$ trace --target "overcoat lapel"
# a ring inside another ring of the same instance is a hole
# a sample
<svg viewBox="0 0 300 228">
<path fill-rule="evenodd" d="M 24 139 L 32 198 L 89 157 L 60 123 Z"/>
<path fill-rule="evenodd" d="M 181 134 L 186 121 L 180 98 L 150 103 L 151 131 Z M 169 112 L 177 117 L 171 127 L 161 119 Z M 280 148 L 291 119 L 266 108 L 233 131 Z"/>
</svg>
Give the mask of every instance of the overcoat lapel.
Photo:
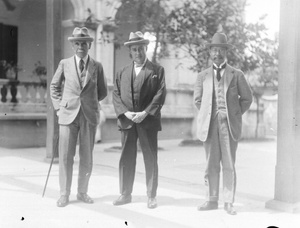
<svg viewBox="0 0 300 228">
<path fill-rule="evenodd" d="M 224 92 L 226 95 L 229 86 L 233 78 L 233 73 L 234 73 L 230 66 L 227 65 L 225 69 L 224 76 L 225 77 L 224 80 L 225 78 L 224 85 Z"/>
<path fill-rule="evenodd" d="M 212 98 L 213 90 L 213 75 L 214 77 L 213 67 L 210 67 L 208 71 L 206 71 L 204 78 L 205 76 L 205 80 L 203 82 L 203 88 L 207 88 L 209 90 L 205 93 L 211 95 L 211 99 Z"/>
</svg>

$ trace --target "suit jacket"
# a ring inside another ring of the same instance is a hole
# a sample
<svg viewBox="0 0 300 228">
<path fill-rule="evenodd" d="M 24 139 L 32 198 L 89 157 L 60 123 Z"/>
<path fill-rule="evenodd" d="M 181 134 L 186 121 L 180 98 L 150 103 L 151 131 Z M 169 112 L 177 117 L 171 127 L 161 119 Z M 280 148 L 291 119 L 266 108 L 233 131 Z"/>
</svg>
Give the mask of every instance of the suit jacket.
<svg viewBox="0 0 300 228">
<path fill-rule="evenodd" d="M 238 70 L 227 64 L 223 77 L 225 77 L 224 86 L 225 99 L 227 110 L 227 118 L 230 132 L 235 142 L 241 138 L 242 124 L 242 114 L 246 112 L 249 108 L 252 102 L 252 93 L 250 88 L 246 80 L 242 71 Z M 194 101 L 196 106 L 199 110 L 197 122 L 197 135 L 200 140 L 204 142 L 207 138 L 211 119 L 212 112 L 213 92 L 213 66 L 201 72 L 197 77 L 197 78 L 194 90 Z"/>
<path fill-rule="evenodd" d="M 118 125 L 119 129 L 128 129 L 132 127 L 134 123 L 123 114 L 128 111 L 146 111 L 149 115 L 139 124 L 146 129 L 161 130 L 161 115 L 160 111 L 164 103 L 166 94 L 164 68 L 147 60 L 144 67 L 144 71 L 139 74 L 138 85 L 140 89 L 140 93 L 138 97 L 138 105 L 133 108 L 132 90 L 131 88 L 133 68 L 134 66 L 133 62 L 129 65 L 120 70 L 116 75 L 114 81 L 113 102 L 116 114 L 118 118 Z"/>
<path fill-rule="evenodd" d="M 55 110 L 59 110 L 58 123 L 65 125 L 72 123 L 76 117 L 80 109 L 81 108 L 84 115 L 89 123 L 96 125 L 99 123 L 100 110 L 99 101 L 105 98 L 107 94 L 107 85 L 103 70 L 102 64 L 94 60 L 90 57 L 87 69 L 85 82 L 83 86 L 81 86 L 75 63 L 75 56 L 70 58 L 61 60 L 57 69 L 52 79 L 50 86 L 50 94 L 52 101 Z"/>
</svg>

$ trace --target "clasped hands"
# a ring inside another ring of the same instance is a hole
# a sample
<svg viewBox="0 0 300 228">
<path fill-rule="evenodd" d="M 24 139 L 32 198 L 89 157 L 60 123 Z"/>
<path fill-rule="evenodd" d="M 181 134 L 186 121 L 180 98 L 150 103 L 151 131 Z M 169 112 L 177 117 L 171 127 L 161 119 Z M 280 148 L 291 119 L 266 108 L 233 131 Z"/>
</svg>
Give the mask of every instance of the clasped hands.
<svg viewBox="0 0 300 228">
<path fill-rule="evenodd" d="M 129 119 L 136 123 L 140 123 L 145 119 L 148 114 L 148 113 L 144 111 L 140 112 L 134 112 L 128 111 L 123 114 Z"/>
</svg>

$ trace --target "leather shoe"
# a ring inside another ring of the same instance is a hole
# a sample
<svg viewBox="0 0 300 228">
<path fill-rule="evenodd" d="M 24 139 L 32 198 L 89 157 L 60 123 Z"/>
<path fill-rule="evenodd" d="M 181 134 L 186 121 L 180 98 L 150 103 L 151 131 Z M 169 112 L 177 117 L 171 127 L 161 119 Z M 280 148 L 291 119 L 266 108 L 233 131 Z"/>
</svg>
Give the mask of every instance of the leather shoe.
<svg viewBox="0 0 300 228">
<path fill-rule="evenodd" d="M 90 204 L 94 203 L 93 199 L 85 193 L 77 193 L 77 200 L 84 201 L 82 202 Z"/>
<path fill-rule="evenodd" d="M 157 207 L 157 202 L 155 198 L 148 198 L 148 201 L 147 206 L 149 209 L 153 209 Z"/>
<path fill-rule="evenodd" d="M 236 215 L 237 213 L 235 209 L 234 208 L 232 203 L 225 203 L 224 205 L 224 209 L 228 214 L 232 215 Z"/>
<path fill-rule="evenodd" d="M 131 195 L 121 195 L 118 199 L 113 202 L 113 205 L 118 206 L 118 205 L 122 205 L 126 204 L 131 203 L 132 198 Z"/>
<path fill-rule="evenodd" d="M 214 210 L 218 209 L 218 202 L 214 201 L 207 201 L 202 205 L 197 207 L 199 208 L 196 208 L 200 211 L 203 211 Z"/>
<path fill-rule="evenodd" d="M 68 205 L 69 201 L 69 196 L 63 195 L 62 195 L 57 202 L 57 206 L 60 207 L 64 207 Z"/>
</svg>

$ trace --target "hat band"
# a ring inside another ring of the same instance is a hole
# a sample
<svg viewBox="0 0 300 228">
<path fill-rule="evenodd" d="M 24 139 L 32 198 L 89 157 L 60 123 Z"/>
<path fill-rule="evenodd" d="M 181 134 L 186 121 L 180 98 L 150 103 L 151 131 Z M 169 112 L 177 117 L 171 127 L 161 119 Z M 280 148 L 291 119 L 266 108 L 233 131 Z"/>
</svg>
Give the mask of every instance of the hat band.
<svg viewBox="0 0 300 228">
<path fill-rule="evenodd" d="M 142 40 L 144 39 L 140 37 L 136 37 L 136 38 L 129 39 L 129 41 L 135 41 Z"/>
<path fill-rule="evenodd" d="M 76 38 L 79 37 L 90 37 L 88 35 L 82 34 L 73 34 L 72 36 Z"/>
</svg>

